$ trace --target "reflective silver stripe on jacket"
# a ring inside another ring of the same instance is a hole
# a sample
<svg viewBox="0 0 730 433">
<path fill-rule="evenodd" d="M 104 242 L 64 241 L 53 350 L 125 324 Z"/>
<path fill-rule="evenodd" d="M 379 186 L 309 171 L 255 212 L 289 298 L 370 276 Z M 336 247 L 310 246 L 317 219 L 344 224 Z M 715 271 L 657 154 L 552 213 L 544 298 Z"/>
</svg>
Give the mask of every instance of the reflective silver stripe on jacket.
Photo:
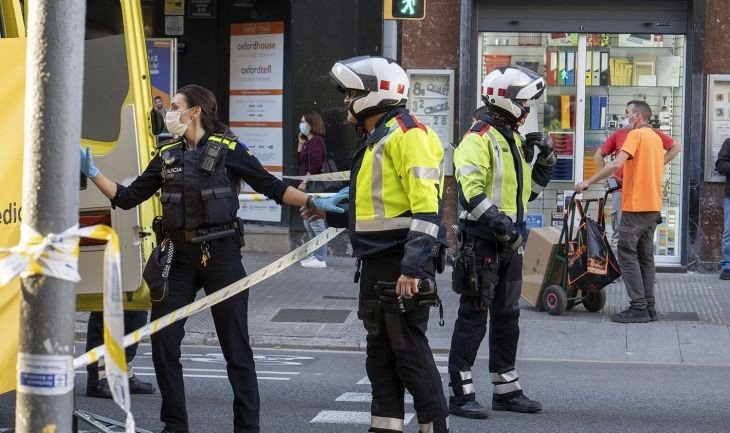
<svg viewBox="0 0 730 433">
<path fill-rule="evenodd" d="M 462 210 L 459 215 L 459 219 L 462 220 L 474 221 L 478 221 L 478 217 L 476 217 L 471 213 L 465 210 Z M 516 214 L 506 213 L 507 216 L 514 222 L 516 219 Z"/>
<path fill-rule="evenodd" d="M 392 230 L 403 229 L 410 229 L 412 219 L 409 217 L 397 217 L 393 218 L 384 218 L 372 220 L 356 220 L 355 229 L 356 232 L 372 232 Z"/>
<path fill-rule="evenodd" d="M 404 421 L 403 419 L 382 417 L 371 415 L 371 427 L 374 428 L 391 430 L 398 431 L 403 431 Z"/>
<path fill-rule="evenodd" d="M 457 179 L 464 175 L 479 171 L 480 170 L 480 166 L 476 164 L 471 164 L 473 165 L 466 165 L 459 168 L 458 169 L 456 173 Z"/>
<path fill-rule="evenodd" d="M 371 190 L 371 194 L 374 214 L 376 219 L 385 217 L 383 200 L 382 196 L 383 188 L 383 178 L 382 163 L 385 143 L 395 134 L 400 127 L 397 121 L 391 127 L 385 136 L 380 139 L 373 147 L 373 156 L 371 172 L 372 179 Z"/>
<path fill-rule="evenodd" d="M 498 208 L 501 207 L 501 195 L 503 175 L 502 155 L 502 151 L 497 138 L 491 128 L 487 132 L 494 150 L 495 160 L 495 166 L 491 168 L 495 171 L 492 187 L 491 196 L 488 191 L 487 193 L 490 197 L 492 201 Z"/>
<path fill-rule="evenodd" d="M 415 178 L 419 179 L 423 179 L 440 181 L 441 175 L 440 177 L 440 172 L 438 168 L 426 167 L 412 167 L 411 170 Z"/>
<path fill-rule="evenodd" d="M 485 198 L 471 211 L 471 215 L 477 219 L 479 219 L 490 207 L 494 205 L 494 204 L 489 198 Z"/>
<path fill-rule="evenodd" d="M 500 374 L 498 373 L 490 373 L 491 381 L 493 383 L 506 383 L 514 381 L 518 379 L 519 377 L 516 371 L 517 370 L 513 370 L 508 372 Z"/>
<path fill-rule="evenodd" d="M 521 387 L 518 381 L 502 384 L 494 384 L 494 394 L 504 394 L 512 392 L 521 390 Z"/>
<path fill-rule="evenodd" d="M 410 230 L 423 233 L 432 237 L 435 238 L 438 236 L 439 229 L 438 225 L 430 222 L 413 218 L 410 226 Z"/>
</svg>

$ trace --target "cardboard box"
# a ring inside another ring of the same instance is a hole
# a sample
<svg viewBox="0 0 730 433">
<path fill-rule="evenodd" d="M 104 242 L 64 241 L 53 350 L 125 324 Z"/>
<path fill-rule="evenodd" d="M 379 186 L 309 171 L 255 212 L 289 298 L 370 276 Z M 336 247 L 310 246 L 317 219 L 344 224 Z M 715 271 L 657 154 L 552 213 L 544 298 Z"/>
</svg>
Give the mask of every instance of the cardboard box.
<svg viewBox="0 0 730 433">
<path fill-rule="evenodd" d="M 526 247 L 523 254 L 523 273 L 522 298 L 534 306 L 539 306 L 541 292 L 546 283 L 545 278 L 549 267 L 554 265 L 554 258 L 562 227 L 543 227 L 530 230 Z M 564 265 L 559 265 L 553 272 L 553 282 L 559 281 Z"/>
</svg>

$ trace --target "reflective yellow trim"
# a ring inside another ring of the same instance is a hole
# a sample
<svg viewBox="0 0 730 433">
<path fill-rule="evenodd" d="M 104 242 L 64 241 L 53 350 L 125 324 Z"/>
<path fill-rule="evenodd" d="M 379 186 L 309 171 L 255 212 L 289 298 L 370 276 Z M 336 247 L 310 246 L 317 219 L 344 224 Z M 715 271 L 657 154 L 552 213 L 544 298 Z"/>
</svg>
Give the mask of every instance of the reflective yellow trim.
<svg viewBox="0 0 730 433">
<path fill-rule="evenodd" d="M 223 144 L 227 146 L 230 150 L 234 150 L 236 146 L 237 142 L 236 140 L 232 140 L 228 138 L 222 136 L 218 134 L 214 134 L 209 137 L 209 140 L 222 143 Z"/>
</svg>

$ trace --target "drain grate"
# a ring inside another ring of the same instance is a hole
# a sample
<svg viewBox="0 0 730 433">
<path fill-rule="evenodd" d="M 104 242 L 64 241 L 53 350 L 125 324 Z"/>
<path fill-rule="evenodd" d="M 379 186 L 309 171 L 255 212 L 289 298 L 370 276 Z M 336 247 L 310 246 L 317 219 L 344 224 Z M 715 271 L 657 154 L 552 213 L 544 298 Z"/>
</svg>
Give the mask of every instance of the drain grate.
<svg viewBox="0 0 730 433">
<path fill-rule="evenodd" d="M 342 296 L 324 295 L 326 296 L 322 296 L 322 299 L 329 300 L 357 300 L 357 297 Z"/>
<path fill-rule="evenodd" d="M 673 321 L 700 321 L 698 313 L 694 312 L 669 312 L 665 313 L 659 313 L 658 315 L 660 320 Z"/>
<path fill-rule="evenodd" d="M 273 322 L 287 322 L 310 323 L 344 323 L 349 315 L 350 310 L 320 309 L 280 309 L 270 321 Z"/>
</svg>

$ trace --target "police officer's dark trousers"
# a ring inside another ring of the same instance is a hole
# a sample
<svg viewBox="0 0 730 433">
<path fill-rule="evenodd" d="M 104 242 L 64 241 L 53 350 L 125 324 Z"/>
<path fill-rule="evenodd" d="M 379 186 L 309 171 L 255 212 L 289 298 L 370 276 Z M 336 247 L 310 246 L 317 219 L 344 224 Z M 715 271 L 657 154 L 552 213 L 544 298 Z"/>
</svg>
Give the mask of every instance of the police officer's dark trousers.
<svg viewBox="0 0 730 433">
<path fill-rule="evenodd" d="M 100 345 L 103 344 L 103 312 L 91 312 L 89 318 L 87 325 L 87 331 L 86 352 Z M 147 322 L 147 311 L 124 311 L 124 323 L 125 335 L 134 331 L 144 326 Z M 86 367 L 87 371 L 87 385 L 97 385 L 99 378 L 99 370 L 103 370 L 103 359 L 98 363 L 91 364 Z M 137 351 L 138 345 L 134 344 L 124 349 L 128 365 L 135 358 Z"/>
<path fill-rule="evenodd" d="M 491 317 L 489 324 L 489 369 L 491 380 L 494 386 L 493 393 L 494 399 L 510 399 L 522 393 L 515 367 L 515 362 L 519 336 L 519 302 L 521 291 L 522 255 L 510 250 L 499 253 L 502 247 L 498 243 L 477 239 L 475 249 L 478 263 L 483 263 L 486 256 L 493 259 L 499 255 L 498 282 L 496 286 L 494 298 L 488 310 L 480 310 L 474 296 L 461 296 L 458 314 L 453 333 L 449 358 L 449 368 L 451 393 L 455 404 L 460 405 L 476 399 L 471 369 L 474 364 L 478 350 L 487 330 L 488 312 Z"/>
<path fill-rule="evenodd" d="M 426 335 L 430 307 L 417 305 L 406 313 L 386 312 L 379 308 L 374 287 L 378 281 L 395 283 L 400 275 L 400 265 L 403 254 L 402 249 L 380 254 L 374 257 L 363 258 L 360 285 L 360 316 L 367 331 L 367 351 L 366 368 L 372 387 L 371 426 L 369 432 L 389 433 L 403 431 L 404 419 L 404 390 L 408 389 L 414 400 L 414 406 L 422 432 L 433 433 L 443 433 L 448 431 L 448 411 L 441 381 Z M 433 278 L 434 270 L 433 263 L 429 259 L 427 273 Z"/>
<path fill-rule="evenodd" d="M 243 292 L 211 308 L 217 334 L 227 365 L 228 377 L 234 392 L 234 433 L 259 432 L 259 395 L 253 355 L 249 342 L 247 318 L 248 292 Z M 164 303 L 152 306 L 152 321 L 194 301 L 197 292 L 202 286 L 208 295 L 246 276 L 242 263 L 238 240 L 232 237 L 210 241 L 210 257 L 205 268 L 201 263 L 201 245 L 175 241 L 175 254 L 169 277 L 170 288 L 168 298 Z M 180 347 L 184 332 L 184 319 L 151 335 L 154 366 L 162 398 L 161 419 L 169 430 L 188 433 L 188 423 L 182 369 L 180 361 L 181 351 Z"/>
</svg>

